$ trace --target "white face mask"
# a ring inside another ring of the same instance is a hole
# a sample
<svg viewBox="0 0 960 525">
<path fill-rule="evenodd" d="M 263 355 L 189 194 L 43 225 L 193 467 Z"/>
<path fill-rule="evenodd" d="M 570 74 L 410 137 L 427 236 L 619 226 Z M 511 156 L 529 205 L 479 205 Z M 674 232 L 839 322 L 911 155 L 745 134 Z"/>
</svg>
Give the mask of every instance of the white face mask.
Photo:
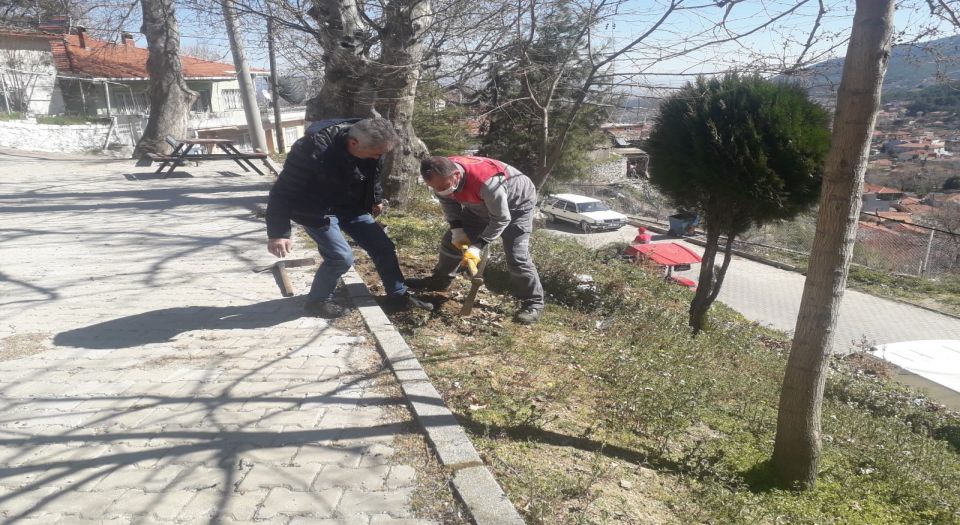
<svg viewBox="0 0 960 525">
<path fill-rule="evenodd" d="M 438 196 L 448 196 L 455 192 L 460 184 L 462 175 L 458 175 L 454 183 L 448 188 L 444 190 L 440 191 L 433 191 Z"/>
<path fill-rule="evenodd" d="M 447 189 L 439 192 L 435 191 L 434 193 L 439 196 L 448 196 L 452 194 L 456 189 L 456 185 L 452 185 Z"/>
</svg>

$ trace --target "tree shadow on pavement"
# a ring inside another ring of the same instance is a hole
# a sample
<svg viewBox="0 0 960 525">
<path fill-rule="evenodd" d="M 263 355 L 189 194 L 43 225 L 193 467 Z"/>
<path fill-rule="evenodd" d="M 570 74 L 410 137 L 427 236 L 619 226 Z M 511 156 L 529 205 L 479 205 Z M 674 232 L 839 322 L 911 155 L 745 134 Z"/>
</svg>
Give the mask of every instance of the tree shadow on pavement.
<svg viewBox="0 0 960 525">
<path fill-rule="evenodd" d="M 381 364 L 359 370 L 328 374 L 329 365 L 318 365 L 313 372 L 303 367 L 301 352 L 322 359 L 343 359 L 344 348 L 318 352 L 313 338 L 304 344 L 265 356 L 259 344 L 250 348 L 251 355 L 261 356 L 259 366 L 243 371 L 230 367 L 240 355 L 214 356 L 200 370 L 222 369 L 229 377 L 181 383 L 185 388 L 169 389 L 171 376 L 156 376 L 157 382 L 137 381 L 118 395 L 71 395 L 13 397 L 0 420 L 0 453 L 16 451 L 16 455 L 0 454 L 0 522 L 13 523 L 26 518 L 58 520 L 57 515 L 94 520 L 131 520 L 135 523 L 189 518 L 192 522 L 218 523 L 254 520 L 254 512 L 266 519 L 291 519 L 281 493 L 291 491 L 310 503 L 309 515 L 341 519 L 354 509 L 342 510 L 339 495 L 352 486 L 337 469 L 382 465 L 380 447 L 412 429 L 401 421 L 369 417 L 370 406 L 402 406 L 404 398 L 370 390 L 387 371 Z M 67 401 L 81 402 L 79 407 L 65 412 L 54 409 Z M 281 498 L 270 499 L 274 487 L 280 487 Z M 77 418 L 76 422 L 55 421 L 62 416 Z M 298 378 L 286 377 L 295 370 Z"/>
<path fill-rule="evenodd" d="M 125 173 L 122 175 L 129 181 L 165 179 L 190 178 L 195 178 L 191 173 L 183 171 L 175 171 L 175 172 L 168 174 L 164 172 L 159 173 L 151 172 Z"/>
<path fill-rule="evenodd" d="M 115 319 L 59 333 L 53 338 L 54 345 L 93 349 L 118 349 L 171 341 L 178 334 L 198 330 L 252 329 L 270 327 L 302 317 L 301 298 L 280 299 L 240 306 L 191 306 L 160 309 Z"/>
<path fill-rule="evenodd" d="M 201 205 L 207 207 L 236 207 L 252 209 L 257 205 L 266 201 L 267 186 L 262 182 L 232 186 L 193 186 L 166 188 L 142 186 L 138 189 L 87 192 L 69 191 L 49 191 L 55 188 L 44 188 L 40 190 L 0 193 L 0 202 L 11 202 L 15 205 L 0 205 L 0 214 L 49 213 L 89 211 L 104 212 L 118 210 L 155 211 L 170 215 L 179 207 Z"/>
<path fill-rule="evenodd" d="M 344 427 L 340 421 L 309 428 L 268 424 L 270 415 L 260 418 L 238 417 L 241 405 L 266 402 L 287 414 L 297 414 L 302 403 L 330 402 L 358 402 L 353 397 L 338 395 L 355 382 L 335 386 L 324 395 L 304 398 L 287 391 L 268 392 L 260 396 L 231 397 L 228 390 L 213 398 L 153 398 L 144 411 L 167 407 L 169 416 L 162 429 L 109 426 L 111 419 L 141 408 L 136 406 L 63 433 L 41 435 L 25 432 L 19 435 L 6 430 L 0 433 L 0 448 L 20 450 L 21 460 L 0 462 L 0 484 L 8 487 L 0 495 L 0 520 L 5 523 L 59 514 L 75 514 L 95 520 L 122 519 L 151 522 L 161 516 L 171 517 L 191 511 L 191 522 L 221 523 L 237 519 L 245 521 L 254 516 L 242 515 L 267 503 L 243 503 L 244 499 L 262 499 L 272 486 L 291 487 L 313 504 L 312 514 L 337 518 L 339 501 L 330 498 L 324 486 L 314 490 L 310 478 L 303 480 L 301 471 L 330 471 L 336 477 L 336 468 L 355 468 L 375 454 L 377 444 L 391 441 L 395 435 L 408 432 L 401 423 L 384 422 Z M 207 418 L 230 421 L 221 428 L 207 424 L 196 431 L 177 421 L 191 402 L 201 407 Z M 240 485 L 251 472 L 258 476 L 248 489 Z M 182 507 L 190 498 L 207 504 Z M 382 404 L 397 404 L 403 401 L 383 397 Z"/>
</svg>

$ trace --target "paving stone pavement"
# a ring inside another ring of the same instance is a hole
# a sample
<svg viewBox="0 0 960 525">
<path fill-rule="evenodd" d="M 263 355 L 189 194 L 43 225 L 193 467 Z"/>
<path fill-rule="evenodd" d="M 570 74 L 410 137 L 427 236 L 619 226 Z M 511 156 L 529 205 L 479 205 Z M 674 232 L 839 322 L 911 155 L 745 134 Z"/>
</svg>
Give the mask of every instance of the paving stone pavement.
<svg viewBox="0 0 960 525">
<path fill-rule="evenodd" d="M 129 161 L 0 155 L 0 520 L 4 523 L 229 523 L 427 525 L 409 508 L 418 473 L 411 465 L 397 464 L 391 444 L 403 428 L 391 415 L 404 401 L 384 391 L 381 359 L 361 328 L 300 316 L 300 298 L 283 299 L 270 273 L 254 273 L 251 269 L 274 261 L 265 250 L 265 227 L 251 210 L 266 197 L 267 180 L 223 163 L 184 168 L 193 177 L 158 179 Z M 296 288 L 306 289 L 312 269 L 291 270 Z M 314 255 L 301 247 L 294 256 Z"/>
<path fill-rule="evenodd" d="M 858 349 L 857 345 L 865 340 L 870 344 L 881 344 L 902 341 L 941 339 L 960 339 L 960 319 L 948 316 L 899 302 L 880 298 L 848 288 L 844 295 L 836 327 L 833 348 L 836 353 L 845 353 Z M 805 279 L 804 275 L 735 256 L 729 268 L 717 300 L 736 310 L 751 320 L 790 333 L 794 331 Z M 549 225 L 548 230 L 555 234 L 568 236 L 587 246 L 597 248 L 613 242 L 632 241 L 637 232 L 635 227 L 627 226 L 613 232 L 584 234 L 563 225 Z M 676 273 L 697 281 L 699 267 L 695 266 L 689 271 Z M 657 235 L 654 242 L 673 242 L 678 240 Z M 686 242 L 689 247 L 702 254 L 702 248 Z"/>
</svg>

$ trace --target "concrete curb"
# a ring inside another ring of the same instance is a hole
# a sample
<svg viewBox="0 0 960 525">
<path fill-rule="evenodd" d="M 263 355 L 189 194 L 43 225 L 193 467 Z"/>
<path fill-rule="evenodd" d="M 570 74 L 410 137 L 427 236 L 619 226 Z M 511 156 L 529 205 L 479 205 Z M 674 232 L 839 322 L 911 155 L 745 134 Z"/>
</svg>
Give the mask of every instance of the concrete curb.
<svg viewBox="0 0 960 525">
<path fill-rule="evenodd" d="M 356 306 L 377 343 L 379 349 L 393 371 L 398 381 L 410 408 L 436 453 L 440 463 L 454 473 L 452 485 L 457 496 L 462 502 L 476 525 L 524 525 L 524 521 L 483 462 L 466 433 L 448 408 L 410 348 L 376 302 L 355 270 L 351 268 L 342 278 L 351 301 Z"/>
</svg>

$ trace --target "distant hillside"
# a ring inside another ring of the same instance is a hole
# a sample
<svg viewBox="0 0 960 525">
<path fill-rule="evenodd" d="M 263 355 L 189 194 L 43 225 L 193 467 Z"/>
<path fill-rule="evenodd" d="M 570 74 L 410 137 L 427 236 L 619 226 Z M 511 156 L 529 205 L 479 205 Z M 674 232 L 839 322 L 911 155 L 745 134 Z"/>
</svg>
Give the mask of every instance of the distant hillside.
<svg viewBox="0 0 960 525">
<path fill-rule="evenodd" d="M 918 90 L 902 91 L 890 94 L 890 100 L 900 100 L 909 101 L 907 111 L 910 116 L 935 111 L 951 112 L 960 114 L 960 82 L 942 82 Z"/>
<path fill-rule="evenodd" d="M 656 98 L 633 95 L 624 95 L 613 110 L 608 118 L 609 122 L 630 123 L 634 123 L 643 122 L 654 115 L 659 105 L 660 100 Z"/>
<path fill-rule="evenodd" d="M 883 86 L 883 101 L 895 100 L 897 95 L 916 90 L 948 80 L 960 80 L 960 35 L 916 44 L 894 46 Z M 801 82 L 809 88 L 812 96 L 821 99 L 834 99 L 841 78 L 844 58 L 839 58 L 822 62 L 809 67 L 802 73 Z"/>
</svg>

